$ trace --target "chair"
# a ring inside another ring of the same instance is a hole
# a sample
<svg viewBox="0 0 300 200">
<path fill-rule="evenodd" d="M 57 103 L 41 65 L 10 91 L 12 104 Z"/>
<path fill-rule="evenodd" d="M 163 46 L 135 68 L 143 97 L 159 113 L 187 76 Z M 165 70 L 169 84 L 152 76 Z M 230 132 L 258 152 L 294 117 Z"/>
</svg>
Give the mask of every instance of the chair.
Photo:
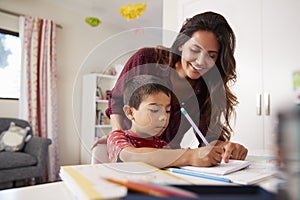
<svg viewBox="0 0 300 200">
<path fill-rule="evenodd" d="M 92 153 L 91 165 L 92 164 L 108 163 L 109 162 L 108 159 L 107 145 L 105 144 L 98 144 L 97 146 L 93 148 Z"/>
<path fill-rule="evenodd" d="M 13 152 L 0 151 L 0 189 L 4 189 L 16 186 L 17 183 L 23 182 L 27 180 L 34 181 L 40 179 L 45 173 L 47 160 L 48 150 L 49 145 L 52 143 L 51 139 L 34 136 L 26 143 L 21 151 Z M 16 125 L 24 128 L 30 126 L 30 134 L 32 134 L 32 130 L 30 125 L 27 121 L 19 119 L 11 118 L 0 118 L 0 134 L 9 128 L 11 122 L 14 122 Z"/>
</svg>

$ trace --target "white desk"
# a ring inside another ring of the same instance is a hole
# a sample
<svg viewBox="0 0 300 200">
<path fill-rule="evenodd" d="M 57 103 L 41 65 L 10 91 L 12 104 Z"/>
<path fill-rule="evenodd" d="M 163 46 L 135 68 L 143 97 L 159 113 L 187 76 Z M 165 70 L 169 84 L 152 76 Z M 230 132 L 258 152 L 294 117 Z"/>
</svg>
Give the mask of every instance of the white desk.
<svg viewBox="0 0 300 200">
<path fill-rule="evenodd" d="M 58 199 L 69 200 L 74 199 L 72 195 L 64 184 L 63 182 L 54 182 L 56 183 L 51 183 L 25 187 L 12 189 L 0 190 L 0 199 L 7 200 L 36 200 L 34 199 L 41 200 L 39 199 L 48 200 Z M 227 183 L 206 179 L 200 178 L 184 175 L 176 174 L 176 176 L 182 176 L 187 178 L 191 182 L 198 185 L 232 185 L 232 183 Z M 276 178 L 272 177 L 260 182 L 257 184 L 268 191 L 275 193 L 277 192 L 277 184 L 282 181 Z"/>
<path fill-rule="evenodd" d="M 39 199 L 46 200 L 67 200 L 72 199 L 72 195 L 66 187 L 63 182 L 53 182 L 55 183 L 42 184 L 40 185 L 30 186 L 18 188 L 3 190 L 0 191 L 0 199 L 3 200 L 41 200 Z"/>
<path fill-rule="evenodd" d="M 0 199 L 7 200 L 41 200 L 39 199 L 46 200 L 73 200 L 72 195 L 66 187 L 63 182 L 56 182 L 52 183 L 44 184 L 34 186 L 30 186 L 12 189 L 9 189 L 0 191 Z M 271 192 L 276 192 L 276 184 L 278 183 L 278 179 L 273 178 L 262 181 L 259 185 L 265 189 Z M 198 178 L 194 177 L 188 177 L 192 182 L 204 185 L 230 185 L 230 183 L 225 183 L 211 180 Z"/>
</svg>

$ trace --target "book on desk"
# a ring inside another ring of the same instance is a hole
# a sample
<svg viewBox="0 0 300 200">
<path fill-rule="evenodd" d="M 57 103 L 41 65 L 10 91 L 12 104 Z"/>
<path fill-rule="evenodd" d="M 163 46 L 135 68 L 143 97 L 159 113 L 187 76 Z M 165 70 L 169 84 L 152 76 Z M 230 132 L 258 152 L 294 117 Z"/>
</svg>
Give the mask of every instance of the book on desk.
<svg viewBox="0 0 300 200">
<path fill-rule="evenodd" d="M 165 185 L 173 187 L 172 190 L 174 190 L 173 186 L 177 186 L 178 188 L 191 189 L 195 189 L 195 187 L 202 187 L 190 181 L 188 176 L 184 177 L 178 175 L 167 170 L 162 170 L 146 164 L 144 163 L 132 163 L 129 162 L 125 163 L 110 163 L 91 165 L 62 166 L 60 172 L 61 179 L 77 199 L 96 199 L 119 198 L 124 197 L 128 195 L 128 188 L 126 185 L 115 184 L 106 180 L 111 179 L 117 180 L 114 182 L 119 182 L 130 181 L 138 184 L 138 182 L 142 183 L 156 184 L 155 186 L 162 186 L 161 191 L 165 189 Z M 218 177 L 222 177 L 226 179 L 234 179 L 239 180 L 240 184 L 250 184 L 250 185 L 260 179 L 258 175 L 254 173 L 251 165 L 247 168 Z M 185 194 L 179 190 L 177 194 Z M 226 186 L 233 186 L 231 184 Z M 255 178 L 255 181 L 251 180 Z M 244 181 L 249 180 L 251 181 Z"/>
<path fill-rule="evenodd" d="M 111 163 L 88 165 L 62 166 L 60 170 L 60 176 L 63 181 L 73 194 L 79 199 L 107 199 L 123 197 L 127 195 L 127 187 L 121 185 L 115 184 L 110 181 L 106 181 L 109 179 L 113 179 L 120 182 L 130 180 L 137 182 L 144 183 L 150 182 L 153 184 L 169 185 L 182 184 L 182 185 L 191 184 L 189 181 L 176 176 L 168 172 L 143 163 L 137 162 L 126 162 L 122 163 Z M 167 189 L 162 186 L 161 189 Z"/>
</svg>

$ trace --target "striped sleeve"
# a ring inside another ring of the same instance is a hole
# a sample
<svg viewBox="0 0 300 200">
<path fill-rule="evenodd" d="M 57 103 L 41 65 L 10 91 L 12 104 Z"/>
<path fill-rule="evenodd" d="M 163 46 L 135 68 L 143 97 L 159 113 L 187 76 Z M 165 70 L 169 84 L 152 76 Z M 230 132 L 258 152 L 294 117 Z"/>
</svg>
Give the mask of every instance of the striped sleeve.
<svg viewBox="0 0 300 200">
<path fill-rule="evenodd" d="M 107 147 L 109 158 L 109 162 L 117 162 L 119 155 L 119 154 L 123 148 L 130 146 L 132 146 L 131 142 L 130 141 L 126 136 L 124 131 L 122 130 L 117 130 L 110 134 L 107 141 Z"/>
</svg>

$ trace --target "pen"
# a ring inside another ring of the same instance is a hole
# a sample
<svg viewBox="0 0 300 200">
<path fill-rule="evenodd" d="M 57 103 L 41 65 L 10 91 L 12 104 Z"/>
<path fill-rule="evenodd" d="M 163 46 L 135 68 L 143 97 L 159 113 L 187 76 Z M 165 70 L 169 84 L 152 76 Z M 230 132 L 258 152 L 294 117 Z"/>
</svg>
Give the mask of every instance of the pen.
<svg viewBox="0 0 300 200">
<path fill-rule="evenodd" d="M 187 119 L 197 133 L 205 144 L 206 146 L 209 145 L 208 141 L 207 141 L 199 129 L 193 121 L 187 112 L 183 107 L 181 107 L 181 111 L 182 113 Z"/>
<path fill-rule="evenodd" d="M 104 179 L 108 181 L 117 184 L 127 187 L 128 189 L 146 194 L 162 197 L 176 196 L 181 197 L 195 198 L 198 196 L 197 195 L 189 191 L 183 190 L 182 189 L 169 186 L 160 185 L 156 184 L 139 182 L 135 181 L 129 181 L 131 180 L 123 181 L 117 180 L 110 178 L 106 178 Z"/>
<path fill-rule="evenodd" d="M 168 170 L 174 173 L 175 173 L 191 176 L 202 178 L 218 181 L 230 183 L 231 181 L 230 179 L 216 176 L 209 175 L 205 174 L 197 173 L 181 169 L 173 168 L 169 168 Z"/>
</svg>

